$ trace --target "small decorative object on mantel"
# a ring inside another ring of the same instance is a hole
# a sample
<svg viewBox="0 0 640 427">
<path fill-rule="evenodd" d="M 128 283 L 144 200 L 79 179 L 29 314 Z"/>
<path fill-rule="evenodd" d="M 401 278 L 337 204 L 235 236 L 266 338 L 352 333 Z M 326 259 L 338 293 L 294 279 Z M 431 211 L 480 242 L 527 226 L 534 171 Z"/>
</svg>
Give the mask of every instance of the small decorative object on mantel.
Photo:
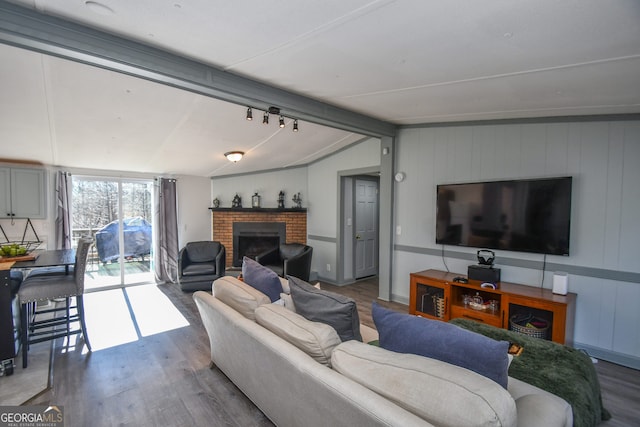
<svg viewBox="0 0 640 427">
<path fill-rule="evenodd" d="M 240 196 L 236 193 L 232 201 L 232 208 L 242 208 L 242 201 Z"/>
<path fill-rule="evenodd" d="M 292 200 L 295 204 L 295 208 L 301 208 L 302 202 L 300 192 L 299 192 L 293 196 Z"/>
<path fill-rule="evenodd" d="M 217 198 L 215 198 L 212 203 L 214 208 L 218 208 L 220 205 L 220 200 Z"/>
<path fill-rule="evenodd" d="M 284 209 L 284 203 L 285 195 L 283 191 L 281 190 L 279 193 L 277 203 L 278 209 Z"/>
<path fill-rule="evenodd" d="M 261 197 L 258 193 L 257 190 L 252 197 L 252 207 L 255 208 L 260 208 L 260 201 Z"/>
</svg>

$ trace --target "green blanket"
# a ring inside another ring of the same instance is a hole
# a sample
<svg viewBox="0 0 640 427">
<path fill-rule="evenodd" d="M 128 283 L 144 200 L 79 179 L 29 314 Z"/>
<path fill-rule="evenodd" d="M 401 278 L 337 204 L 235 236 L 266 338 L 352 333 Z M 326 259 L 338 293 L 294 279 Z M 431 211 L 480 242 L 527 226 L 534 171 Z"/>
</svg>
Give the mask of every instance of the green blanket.
<svg viewBox="0 0 640 427">
<path fill-rule="evenodd" d="M 520 356 L 515 357 L 509 368 L 510 376 L 538 387 L 563 398 L 572 406 L 574 418 L 574 427 L 589 427 L 598 425 L 601 421 L 611 418 L 610 413 L 602 407 L 600 387 L 596 372 L 590 357 L 585 352 L 552 342 L 527 336 L 515 332 L 497 328 L 469 320 L 459 318 L 449 321 L 453 324 L 498 340 L 504 340 L 521 345 L 524 349 Z"/>
</svg>

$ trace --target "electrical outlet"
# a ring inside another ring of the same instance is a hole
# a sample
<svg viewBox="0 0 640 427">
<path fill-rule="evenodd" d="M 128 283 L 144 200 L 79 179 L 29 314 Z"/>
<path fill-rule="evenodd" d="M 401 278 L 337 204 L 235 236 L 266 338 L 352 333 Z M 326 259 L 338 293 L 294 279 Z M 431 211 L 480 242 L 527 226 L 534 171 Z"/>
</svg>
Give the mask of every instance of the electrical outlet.
<svg viewBox="0 0 640 427">
<path fill-rule="evenodd" d="M 327 263 L 329 264 L 326 264 L 326 269 L 329 273 L 331 270 L 331 264 Z"/>
<path fill-rule="evenodd" d="M 401 227 L 402 226 L 398 225 L 396 227 L 396 233 L 397 235 L 401 235 L 402 232 Z"/>
</svg>

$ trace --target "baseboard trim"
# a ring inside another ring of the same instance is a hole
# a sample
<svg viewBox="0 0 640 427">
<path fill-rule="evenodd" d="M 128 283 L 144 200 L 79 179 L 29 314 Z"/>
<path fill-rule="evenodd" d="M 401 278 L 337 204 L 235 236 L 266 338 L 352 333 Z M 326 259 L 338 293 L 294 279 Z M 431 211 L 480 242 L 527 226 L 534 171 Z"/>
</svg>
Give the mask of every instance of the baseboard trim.
<svg viewBox="0 0 640 427">
<path fill-rule="evenodd" d="M 632 356 L 601 348 L 596 347 L 582 343 L 574 342 L 574 347 L 585 351 L 588 355 L 597 359 L 601 359 L 609 362 L 628 367 L 633 369 L 640 370 L 640 357 Z"/>
</svg>

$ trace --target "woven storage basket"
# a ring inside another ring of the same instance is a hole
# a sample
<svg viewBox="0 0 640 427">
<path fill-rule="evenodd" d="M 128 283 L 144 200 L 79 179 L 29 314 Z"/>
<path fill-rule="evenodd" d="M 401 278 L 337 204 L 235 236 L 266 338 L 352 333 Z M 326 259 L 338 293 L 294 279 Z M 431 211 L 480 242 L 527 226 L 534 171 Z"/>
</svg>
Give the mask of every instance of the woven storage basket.
<svg viewBox="0 0 640 427">
<path fill-rule="evenodd" d="M 516 317 L 515 315 L 510 317 L 510 326 L 511 330 L 521 334 L 537 338 L 547 339 L 547 336 L 549 328 L 549 323 L 545 320 L 536 318 L 531 320 L 541 322 L 545 322 L 546 326 L 540 328 L 534 327 L 529 327 L 521 325 L 515 322 L 514 319 Z"/>
</svg>

